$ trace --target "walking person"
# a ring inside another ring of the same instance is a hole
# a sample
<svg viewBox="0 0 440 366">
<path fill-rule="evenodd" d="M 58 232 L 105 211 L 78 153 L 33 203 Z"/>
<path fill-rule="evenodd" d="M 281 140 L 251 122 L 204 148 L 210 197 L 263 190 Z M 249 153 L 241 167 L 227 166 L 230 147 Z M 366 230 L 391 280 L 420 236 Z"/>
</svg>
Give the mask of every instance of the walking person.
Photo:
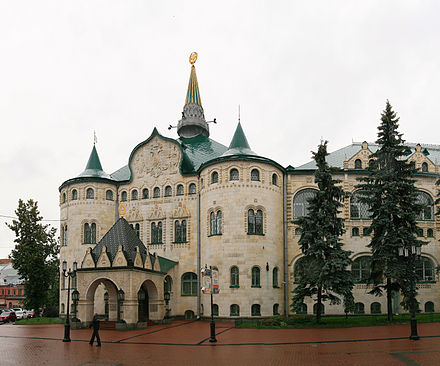
<svg viewBox="0 0 440 366">
<path fill-rule="evenodd" d="M 97 347 L 101 347 L 101 342 L 99 334 L 100 322 L 99 317 L 98 319 L 98 315 L 95 311 L 92 323 L 89 327 L 93 327 L 93 331 L 92 336 L 89 343 L 92 347 L 95 338 L 96 336 L 97 346 Z"/>
</svg>

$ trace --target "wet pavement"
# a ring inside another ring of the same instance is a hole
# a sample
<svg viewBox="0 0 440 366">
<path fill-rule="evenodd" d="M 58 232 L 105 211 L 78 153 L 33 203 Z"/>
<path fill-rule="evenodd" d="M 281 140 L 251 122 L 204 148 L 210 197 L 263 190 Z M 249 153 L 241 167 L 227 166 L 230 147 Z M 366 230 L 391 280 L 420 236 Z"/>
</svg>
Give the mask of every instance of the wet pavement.
<svg viewBox="0 0 440 366">
<path fill-rule="evenodd" d="M 372 327 L 328 329 L 235 329 L 232 323 L 216 322 L 217 343 L 209 343 L 209 323 L 198 321 L 175 321 L 170 324 L 153 326 L 143 330 L 130 331 L 100 330 L 102 347 L 91 347 L 88 343 L 91 333 L 89 329 L 71 330 L 71 343 L 63 343 L 64 325 L 18 325 L 6 324 L 0 325 L 0 366 L 18 365 L 22 366 L 57 365 L 89 366 L 134 365 L 311 365 L 341 366 L 346 365 L 390 365 L 429 366 L 440 365 L 440 323 L 429 323 L 419 324 L 420 341 L 409 341 L 409 325 L 378 326 Z"/>
</svg>

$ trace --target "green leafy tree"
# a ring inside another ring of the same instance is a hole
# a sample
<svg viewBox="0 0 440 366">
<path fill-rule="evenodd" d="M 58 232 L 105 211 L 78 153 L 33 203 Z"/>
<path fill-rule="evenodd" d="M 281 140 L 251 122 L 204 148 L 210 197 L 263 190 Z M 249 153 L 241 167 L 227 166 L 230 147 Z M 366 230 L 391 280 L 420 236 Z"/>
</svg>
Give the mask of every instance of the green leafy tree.
<svg viewBox="0 0 440 366">
<path fill-rule="evenodd" d="M 10 255 L 13 266 L 18 272 L 19 276 L 23 279 L 25 292 L 25 307 L 34 309 L 37 314 L 40 308 L 58 300 L 51 293 L 51 289 L 56 289 L 58 285 L 58 270 L 59 262 L 58 258 L 59 246 L 55 236 L 57 230 L 41 223 L 42 218 L 38 209 L 37 203 L 32 200 L 25 202 L 20 198 L 16 212 L 17 220 L 13 220 L 11 224 L 6 224 L 15 234 L 16 238 L 14 241 L 16 244 Z"/>
<path fill-rule="evenodd" d="M 315 181 L 318 186 L 318 191 L 309 201 L 308 214 L 295 221 L 301 230 L 301 236 L 299 242 L 303 255 L 302 264 L 296 272 L 298 285 L 293 291 L 292 307 L 293 311 L 300 311 L 305 297 L 316 297 L 317 312 L 316 317 L 317 323 L 321 322 L 322 303 L 329 300 L 331 304 L 340 304 L 342 295 L 345 311 L 350 311 L 354 309 L 354 302 L 352 290 L 354 284 L 351 273 L 347 268 L 351 263 L 350 256 L 351 252 L 344 250 L 340 238 L 344 231 L 343 218 L 337 217 L 343 204 L 344 193 L 341 187 L 337 185 L 340 181 L 332 179 L 332 172 L 325 159 L 327 154 L 327 141 L 320 144 L 317 153 L 312 152 L 318 168 L 315 173 Z"/>
<path fill-rule="evenodd" d="M 360 190 L 361 197 L 360 201 L 370 205 L 371 218 L 372 222 L 370 227 L 372 238 L 369 246 L 372 252 L 371 272 L 370 281 L 374 286 L 370 293 L 380 296 L 386 291 L 388 321 L 392 320 L 392 292 L 402 290 L 404 297 L 403 306 L 410 309 L 410 301 L 416 297 L 415 287 L 410 284 L 415 282 L 415 273 L 416 259 L 413 254 L 407 257 L 399 256 L 399 248 L 407 248 L 411 254 L 412 248 L 424 244 L 416 238 L 418 230 L 416 220 L 422 208 L 417 202 L 417 191 L 412 178 L 416 171 L 414 164 L 407 161 L 406 157 L 409 150 L 405 145 L 401 135 L 398 131 L 398 119 L 388 100 L 385 109 L 381 115 L 381 123 L 378 128 L 378 137 L 377 142 L 379 149 L 371 155 L 372 159 L 366 177 L 358 179 L 364 183 L 357 186 Z"/>
</svg>

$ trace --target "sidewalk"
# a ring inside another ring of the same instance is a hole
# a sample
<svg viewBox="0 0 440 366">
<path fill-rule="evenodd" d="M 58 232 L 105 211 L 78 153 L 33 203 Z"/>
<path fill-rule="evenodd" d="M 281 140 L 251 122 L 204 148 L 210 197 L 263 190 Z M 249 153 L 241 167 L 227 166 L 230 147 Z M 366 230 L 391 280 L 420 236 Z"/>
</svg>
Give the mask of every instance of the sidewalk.
<svg viewBox="0 0 440 366">
<path fill-rule="evenodd" d="M 111 330 L 101 330 L 102 348 L 90 347 L 88 343 L 91 333 L 89 329 L 71 330 L 71 343 L 63 343 L 64 325 L 0 325 L 0 365 L 75 365 L 208 365 L 324 365 L 328 366 L 359 365 L 412 365 L 440 365 L 440 323 L 427 323 L 419 324 L 420 341 L 409 341 L 409 325 L 402 325 L 350 328 L 326 329 L 235 329 L 232 323 L 216 323 L 217 343 L 209 343 L 209 323 L 197 321 L 175 321 L 170 324 L 153 326 L 148 329 L 122 332 Z"/>
</svg>

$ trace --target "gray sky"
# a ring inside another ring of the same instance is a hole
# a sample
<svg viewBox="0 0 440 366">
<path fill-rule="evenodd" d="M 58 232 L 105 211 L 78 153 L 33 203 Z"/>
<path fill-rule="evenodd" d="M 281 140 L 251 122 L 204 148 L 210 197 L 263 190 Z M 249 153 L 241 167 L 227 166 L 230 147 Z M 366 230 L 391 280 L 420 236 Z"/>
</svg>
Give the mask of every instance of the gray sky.
<svg viewBox="0 0 440 366">
<path fill-rule="evenodd" d="M 58 188 L 62 182 L 82 172 L 92 149 L 94 129 L 98 137 L 97 148 L 104 170 L 110 173 L 125 165 L 133 148 L 149 136 L 155 126 L 166 136 L 177 137 L 176 130 L 167 131 L 168 124 L 175 125 L 181 114 L 190 72 L 188 57 L 193 50 L 199 55 L 196 67 L 203 107 L 207 119 L 217 118 L 218 125 L 211 125 L 211 138 L 228 146 L 236 127 L 238 104 L 240 104 L 242 125 L 252 149 L 259 154 L 274 159 L 284 166 L 306 163 L 322 137 L 328 140 L 331 152 L 355 141 L 374 141 L 381 112 L 388 98 L 401 119 L 400 130 L 409 142 L 438 143 L 440 39 L 440 1 L 327 1 L 128 1 L 77 1 L 14 1 L 0 0 L 0 119 L 3 147 L 0 155 L 1 195 L 0 215 L 13 215 L 19 198 L 37 200 L 44 219 L 59 219 Z M 6 220 L 0 217 L 0 258 L 8 255 L 13 247 L 13 233 L 3 224 Z"/>
</svg>

